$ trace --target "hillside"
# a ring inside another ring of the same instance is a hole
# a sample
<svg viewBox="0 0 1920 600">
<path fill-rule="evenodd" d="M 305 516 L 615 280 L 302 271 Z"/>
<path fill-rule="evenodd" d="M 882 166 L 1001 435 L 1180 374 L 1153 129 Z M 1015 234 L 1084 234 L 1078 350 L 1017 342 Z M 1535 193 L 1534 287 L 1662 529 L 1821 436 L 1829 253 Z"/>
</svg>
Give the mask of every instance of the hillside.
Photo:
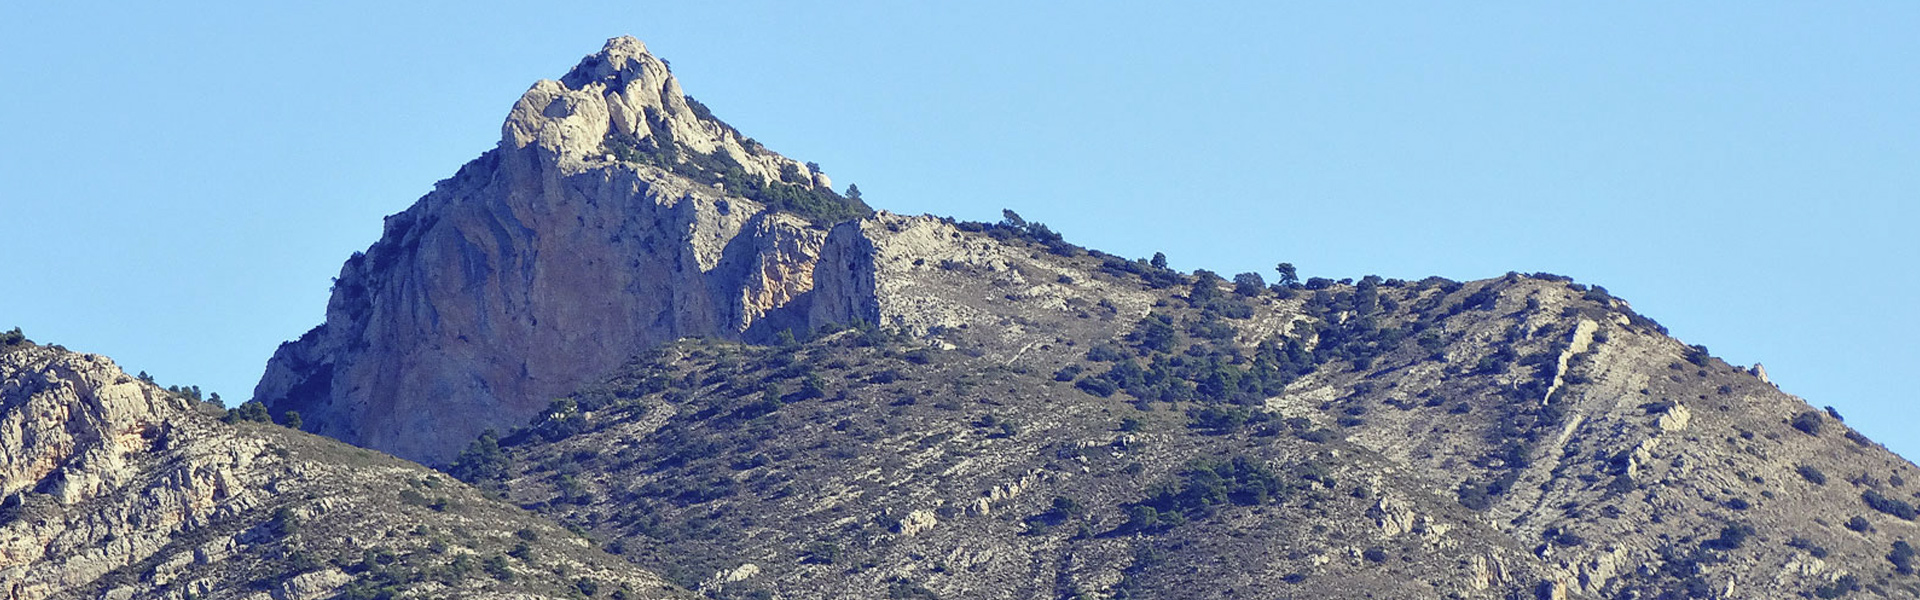
<svg viewBox="0 0 1920 600">
<path fill-rule="evenodd" d="M 183 598 L 364 599 L 397 597 L 571 598 L 584 587 L 637 599 L 688 597 L 661 580 L 599 551 L 577 535 L 421 466 L 327 439 L 240 417 L 223 422 L 221 409 L 125 374 L 103 357 L 20 341 L 0 349 L 0 574 L 0 590 L 7 599 L 76 598 Z"/>
<path fill-rule="evenodd" d="M 935 321 L 833 333 L 784 347 L 684 341 L 628 366 L 620 376 L 553 405 L 532 427 L 506 437 L 512 475 L 496 482 L 529 507 L 612 539 L 627 556 L 719 597 L 926 594 L 930 597 L 1289 597 L 1300 595 L 1407 597 L 1837 597 L 1854 593 L 1911 598 L 1919 589 L 1901 550 L 1913 532 L 1914 467 L 1756 376 L 1675 341 L 1606 292 L 1542 274 L 1476 282 L 1317 281 L 1295 288 L 1243 288 L 1013 235 L 1008 224 L 988 228 L 917 221 L 997 252 L 993 267 L 933 261 L 893 272 L 888 280 L 915 291 L 923 315 L 969 314 L 959 326 Z"/>
</svg>

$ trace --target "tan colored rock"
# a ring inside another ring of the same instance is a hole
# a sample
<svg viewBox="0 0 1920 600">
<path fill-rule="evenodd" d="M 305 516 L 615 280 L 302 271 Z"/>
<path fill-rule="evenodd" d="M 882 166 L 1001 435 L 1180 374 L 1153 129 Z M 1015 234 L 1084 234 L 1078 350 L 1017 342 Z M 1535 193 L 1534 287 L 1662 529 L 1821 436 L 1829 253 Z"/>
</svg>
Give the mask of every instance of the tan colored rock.
<svg viewBox="0 0 1920 600">
<path fill-rule="evenodd" d="M 316 600 L 334 595 L 340 588 L 353 581 L 353 577 L 337 569 L 325 569 L 298 575 L 282 581 L 272 593 L 273 600 Z"/>
<path fill-rule="evenodd" d="M 275 412 L 300 411 L 308 430 L 426 462 L 446 462 L 484 429 L 506 429 L 523 424 L 556 396 L 568 393 L 649 347 L 686 336 L 769 337 L 781 329 L 808 330 L 814 267 L 828 237 L 824 228 L 653 167 L 606 161 L 609 139 L 675 144 L 683 153 L 725 153 L 749 174 L 770 180 L 786 171 L 801 172 L 801 186 L 814 181 L 806 166 L 755 145 L 693 108 L 663 64 L 632 38 L 617 38 L 558 81 L 539 81 L 517 101 L 506 120 L 498 148 L 466 166 L 408 210 L 388 218 L 382 241 L 347 262 L 338 278 L 324 324 L 277 351 L 254 394 Z"/>
<path fill-rule="evenodd" d="M 919 509 L 911 512 L 897 523 L 898 533 L 903 536 L 913 536 L 924 531 L 930 530 L 938 524 L 938 520 L 934 511 L 926 509 Z"/>
<path fill-rule="evenodd" d="M 1675 404 L 1656 419 L 1656 425 L 1661 431 L 1670 433 L 1684 431 L 1692 419 L 1691 411 L 1681 404 Z"/>
</svg>

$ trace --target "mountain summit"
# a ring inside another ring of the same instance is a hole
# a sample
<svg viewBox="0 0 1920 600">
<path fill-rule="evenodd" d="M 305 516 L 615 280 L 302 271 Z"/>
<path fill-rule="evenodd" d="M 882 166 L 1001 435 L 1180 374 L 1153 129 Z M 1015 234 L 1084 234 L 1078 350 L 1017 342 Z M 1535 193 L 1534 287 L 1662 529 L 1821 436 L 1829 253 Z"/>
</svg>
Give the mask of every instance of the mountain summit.
<svg viewBox="0 0 1920 600">
<path fill-rule="evenodd" d="M 864 203 L 835 194 L 818 168 L 775 154 L 714 117 L 682 91 L 666 66 L 633 37 L 615 38 L 560 79 L 537 82 L 512 106 L 498 147 L 467 164 L 404 212 L 387 218 L 382 239 L 347 261 L 335 283 L 325 323 L 277 350 L 253 396 L 279 414 L 296 410 L 312 431 L 418 460 L 440 463 L 483 430 L 521 424 L 556 397 L 608 371 L 634 352 L 680 337 L 770 335 L 770 323 L 805 326 L 812 272 L 833 221 L 870 214 Z"/>
</svg>

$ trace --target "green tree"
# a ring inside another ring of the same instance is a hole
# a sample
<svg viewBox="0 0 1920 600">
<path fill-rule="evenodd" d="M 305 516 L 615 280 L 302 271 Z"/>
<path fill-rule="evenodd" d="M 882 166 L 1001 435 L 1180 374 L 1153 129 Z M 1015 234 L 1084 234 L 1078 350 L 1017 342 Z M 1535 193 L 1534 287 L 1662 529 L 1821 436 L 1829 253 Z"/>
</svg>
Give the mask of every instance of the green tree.
<svg viewBox="0 0 1920 600">
<path fill-rule="evenodd" d="M 291 429 L 300 430 L 304 430 L 304 425 L 303 420 L 299 412 L 290 410 L 285 412 L 283 416 L 283 425 Z"/>
<path fill-rule="evenodd" d="M 1278 283 L 1283 286 L 1290 287 L 1297 286 L 1300 282 L 1296 268 L 1292 263 L 1286 262 L 1280 262 L 1276 267 L 1279 277 Z"/>
<path fill-rule="evenodd" d="M 250 400 L 233 409 L 227 411 L 222 420 L 230 424 L 245 421 L 264 423 L 273 423 L 270 413 L 262 403 Z"/>
<path fill-rule="evenodd" d="M 1189 294 L 1189 301 L 1196 306 L 1202 306 L 1219 297 L 1219 293 L 1216 286 L 1224 280 L 1211 271 L 1201 269 L 1194 272 L 1195 278 Z"/>
<path fill-rule="evenodd" d="M 857 185 L 849 183 L 845 196 L 848 199 L 856 203 L 860 202 L 862 199 L 861 191 Z"/>
<path fill-rule="evenodd" d="M 1266 288 L 1266 282 L 1260 274 L 1252 272 L 1238 274 L 1234 277 L 1235 293 L 1241 296 L 1251 297 L 1256 296 Z"/>
<path fill-rule="evenodd" d="M 1016 229 L 1024 229 L 1029 225 L 1023 218 L 1011 209 L 1003 209 L 1003 224 Z"/>
<path fill-rule="evenodd" d="M 509 471 L 511 462 L 500 446 L 497 433 L 492 429 L 486 430 L 459 455 L 448 471 L 454 477 L 470 484 L 476 484 L 487 481 L 497 481 L 505 478 Z"/>
<path fill-rule="evenodd" d="M 1155 252 L 1150 261 L 1150 265 L 1158 269 L 1166 269 L 1168 266 L 1167 256 L 1161 252 Z"/>
</svg>

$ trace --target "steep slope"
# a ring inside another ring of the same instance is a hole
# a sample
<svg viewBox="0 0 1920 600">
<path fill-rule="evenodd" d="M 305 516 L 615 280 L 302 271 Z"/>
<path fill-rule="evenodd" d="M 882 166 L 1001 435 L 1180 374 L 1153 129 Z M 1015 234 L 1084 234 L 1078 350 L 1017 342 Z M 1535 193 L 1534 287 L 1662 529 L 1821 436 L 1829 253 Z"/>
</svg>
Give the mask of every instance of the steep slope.
<svg viewBox="0 0 1920 600">
<path fill-rule="evenodd" d="M 1911 572 L 1915 467 L 1753 375 L 1671 339 L 1621 301 L 1553 275 L 1519 276 L 1478 282 L 1312 281 L 1309 288 L 1242 288 L 1068 247 L 1029 228 L 884 218 L 869 223 L 873 248 L 948 248 L 947 258 L 887 260 L 879 281 L 917 302 L 886 329 L 843 332 L 782 349 L 690 341 L 633 363 L 620 376 L 553 405 L 534 425 L 505 438 L 513 469 L 498 482 L 527 506 L 617 541 L 617 551 L 715 597 L 1043 597 L 1522 597 L 1733 598 L 1864 595 L 1909 598 L 1920 588 Z"/>
<path fill-rule="evenodd" d="M 421 461 L 440 462 L 483 429 L 524 422 L 549 400 L 601 375 L 635 351 L 689 335 L 741 336 L 805 317 L 811 274 L 831 221 L 869 213 L 858 200 L 838 197 L 818 170 L 773 153 L 719 121 L 683 93 L 665 65 L 633 38 L 616 38 L 558 81 L 539 81 L 512 107 L 498 147 L 467 165 L 406 211 L 388 218 L 382 239 L 347 262 L 336 280 L 325 323 L 277 350 L 253 396 L 278 414 L 297 410 L 311 431 Z"/>
<path fill-rule="evenodd" d="M 583 586 L 608 592 L 623 588 L 630 597 L 666 598 L 683 596 L 660 579 L 606 555 L 568 531 L 418 465 L 266 423 L 222 423 L 208 406 L 128 376 L 103 357 L 21 343 L 0 350 L 0 591 L 8 599 L 73 598 L 249 598 L 253 599 L 378 598 L 400 593 L 487 598 L 573 598 Z"/>
</svg>

